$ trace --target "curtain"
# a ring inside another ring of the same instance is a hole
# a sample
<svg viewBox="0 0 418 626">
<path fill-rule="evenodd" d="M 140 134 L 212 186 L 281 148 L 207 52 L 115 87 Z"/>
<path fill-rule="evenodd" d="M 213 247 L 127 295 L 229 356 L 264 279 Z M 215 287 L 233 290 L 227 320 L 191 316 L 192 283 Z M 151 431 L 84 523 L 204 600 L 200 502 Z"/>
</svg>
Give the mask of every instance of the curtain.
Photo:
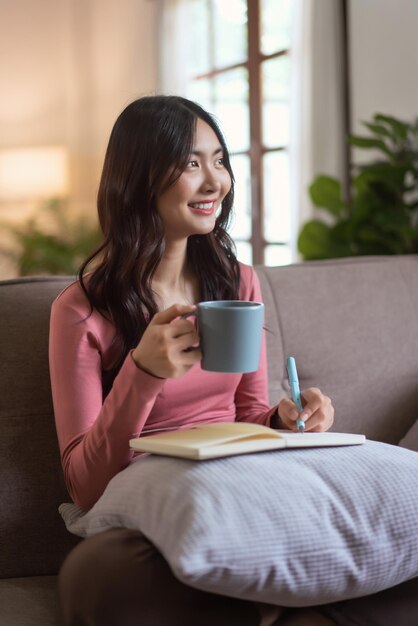
<svg viewBox="0 0 418 626">
<path fill-rule="evenodd" d="M 192 29 L 189 3 L 185 0 L 158 0 L 158 16 L 157 20 L 158 26 L 159 55 L 158 62 L 158 92 L 170 95 L 178 95 L 185 96 L 188 90 L 189 78 L 188 72 L 190 65 L 187 58 L 193 53 L 188 36 Z"/>
<path fill-rule="evenodd" d="M 346 170 L 344 112 L 344 90 L 342 14 L 342 3 L 335 0 L 294 0 L 294 14 L 291 53 L 292 62 L 290 163 L 293 247 L 296 257 L 296 246 L 297 236 L 302 224 L 315 216 L 315 210 L 310 200 L 308 188 L 317 174 L 327 174 L 344 181 Z"/>
</svg>

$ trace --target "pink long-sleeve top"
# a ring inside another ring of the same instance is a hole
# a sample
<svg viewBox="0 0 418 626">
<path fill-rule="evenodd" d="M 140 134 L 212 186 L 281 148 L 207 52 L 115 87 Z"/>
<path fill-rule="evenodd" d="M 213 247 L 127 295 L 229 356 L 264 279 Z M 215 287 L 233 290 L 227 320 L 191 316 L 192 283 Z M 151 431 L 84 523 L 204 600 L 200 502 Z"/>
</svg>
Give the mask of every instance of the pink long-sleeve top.
<svg viewBox="0 0 418 626">
<path fill-rule="evenodd" d="M 266 351 L 264 338 L 258 372 L 243 374 L 229 374 L 204 371 L 198 363 L 179 379 L 159 379 L 139 369 L 128 354 L 107 396 L 103 401 L 103 379 L 117 358 L 112 343 L 115 333 L 114 326 L 97 311 L 90 312 L 90 306 L 78 282 L 73 282 L 54 301 L 51 312 L 49 352 L 51 382 L 56 426 L 65 480 L 71 497 L 78 505 L 87 510 L 97 501 L 111 478 L 130 463 L 134 455 L 129 446 L 129 439 L 151 430 L 184 427 L 192 424 L 227 421 L 248 421 L 269 425 L 271 416 L 277 410 L 268 406 Z M 261 291 L 257 275 L 251 267 L 241 264 L 241 278 L 239 296 L 241 300 L 261 301 Z"/>
</svg>

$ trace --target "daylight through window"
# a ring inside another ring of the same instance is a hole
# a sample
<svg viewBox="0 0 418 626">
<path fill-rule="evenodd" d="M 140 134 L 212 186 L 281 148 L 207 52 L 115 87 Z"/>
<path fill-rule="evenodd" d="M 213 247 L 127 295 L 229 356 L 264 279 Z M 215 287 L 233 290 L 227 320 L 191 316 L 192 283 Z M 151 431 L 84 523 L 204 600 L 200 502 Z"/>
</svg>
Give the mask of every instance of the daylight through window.
<svg viewBox="0 0 418 626">
<path fill-rule="evenodd" d="M 292 259 L 291 246 L 289 179 L 290 78 L 291 0 L 189 0 L 193 23 L 191 49 L 193 53 L 190 84 L 187 95 L 215 114 L 225 134 L 232 157 L 232 164 L 236 179 L 235 219 L 231 231 L 241 261 L 251 264 L 263 263 L 273 265 L 290 263 Z"/>
</svg>

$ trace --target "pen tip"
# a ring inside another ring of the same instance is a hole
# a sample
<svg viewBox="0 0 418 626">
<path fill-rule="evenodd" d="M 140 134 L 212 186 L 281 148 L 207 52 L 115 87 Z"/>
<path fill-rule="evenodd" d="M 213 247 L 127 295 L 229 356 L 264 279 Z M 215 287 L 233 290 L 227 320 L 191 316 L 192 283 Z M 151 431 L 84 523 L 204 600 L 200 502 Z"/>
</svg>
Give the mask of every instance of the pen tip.
<svg viewBox="0 0 418 626">
<path fill-rule="evenodd" d="M 299 434 L 300 433 L 304 433 L 305 429 L 305 425 L 303 420 L 299 418 L 298 418 L 296 422 Z"/>
</svg>

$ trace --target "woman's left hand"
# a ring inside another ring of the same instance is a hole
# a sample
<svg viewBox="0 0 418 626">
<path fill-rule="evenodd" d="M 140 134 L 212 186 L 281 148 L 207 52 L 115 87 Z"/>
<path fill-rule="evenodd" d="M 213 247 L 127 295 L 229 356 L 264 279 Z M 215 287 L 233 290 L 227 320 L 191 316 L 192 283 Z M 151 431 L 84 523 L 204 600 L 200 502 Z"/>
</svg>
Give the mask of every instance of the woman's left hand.
<svg viewBox="0 0 418 626">
<path fill-rule="evenodd" d="M 334 408 L 330 398 L 326 396 L 317 388 L 309 388 L 301 393 L 303 411 L 299 414 L 298 408 L 290 398 L 286 398 L 281 401 L 278 406 L 278 413 L 283 427 L 290 430 L 297 431 L 296 421 L 299 417 L 305 422 L 305 431 L 320 432 L 326 431 L 332 426 L 334 419 Z"/>
</svg>

